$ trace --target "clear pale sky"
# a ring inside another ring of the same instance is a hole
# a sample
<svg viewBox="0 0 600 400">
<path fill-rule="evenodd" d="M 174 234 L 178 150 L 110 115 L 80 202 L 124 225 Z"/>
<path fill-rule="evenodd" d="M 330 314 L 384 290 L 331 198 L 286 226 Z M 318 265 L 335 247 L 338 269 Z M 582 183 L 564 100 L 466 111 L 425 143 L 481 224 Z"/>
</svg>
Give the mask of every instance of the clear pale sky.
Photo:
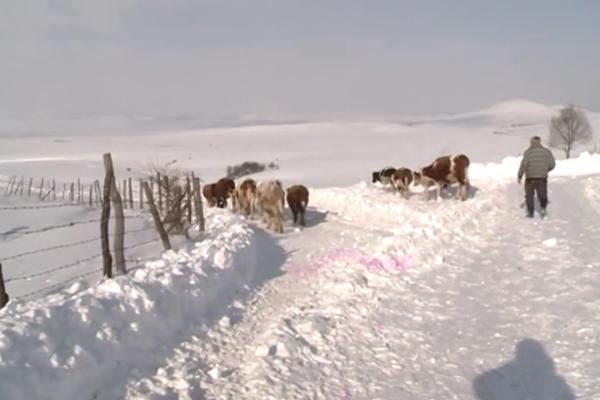
<svg viewBox="0 0 600 400">
<path fill-rule="evenodd" d="M 309 115 L 428 114 L 479 109 L 504 100 L 518 98 L 553 104 L 572 102 L 600 111 L 600 1 L 568 0 L 437 1 L 321 0 L 5 0 L 0 3 L 0 115 L 16 116 L 42 112 L 54 115 L 83 114 L 210 114 Z"/>
</svg>

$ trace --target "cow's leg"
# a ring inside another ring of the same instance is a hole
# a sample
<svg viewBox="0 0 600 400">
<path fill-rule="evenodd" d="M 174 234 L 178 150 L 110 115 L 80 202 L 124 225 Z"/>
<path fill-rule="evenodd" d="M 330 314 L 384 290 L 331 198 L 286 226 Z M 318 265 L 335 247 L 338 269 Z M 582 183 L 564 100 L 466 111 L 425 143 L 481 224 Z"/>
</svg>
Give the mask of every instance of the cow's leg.
<svg viewBox="0 0 600 400">
<path fill-rule="evenodd" d="M 440 183 L 436 183 L 436 187 L 437 191 L 436 200 L 438 201 L 442 201 L 443 199 L 442 191 L 443 185 Z"/>
<path fill-rule="evenodd" d="M 291 208 L 292 213 L 293 217 L 293 224 L 296 224 L 298 220 L 298 210 L 294 207 L 295 208 Z"/>
<path fill-rule="evenodd" d="M 465 201 L 467 197 L 466 188 L 466 186 L 464 182 L 463 183 L 459 183 L 459 187 L 458 192 L 460 195 L 460 199 L 463 201 Z"/>
<path fill-rule="evenodd" d="M 306 227 L 305 220 L 305 208 L 301 208 L 300 211 L 300 225 L 304 227 L 305 225 Z"/>
</svg>

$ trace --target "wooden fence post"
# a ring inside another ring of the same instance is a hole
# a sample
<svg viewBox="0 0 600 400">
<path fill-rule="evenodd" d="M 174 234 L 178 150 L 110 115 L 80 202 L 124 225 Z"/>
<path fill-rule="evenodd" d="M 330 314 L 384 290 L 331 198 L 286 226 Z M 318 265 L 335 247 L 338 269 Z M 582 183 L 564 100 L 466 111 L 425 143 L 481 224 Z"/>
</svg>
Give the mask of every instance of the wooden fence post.
<svg viewBox="0 0 600 400">
<path fill-rule="evenodd" d="M 139 179 L 139 195 L 140 209 L 144 210 L 144 192 L 143 188 L 142 179 Z"/>
<path fill-rule="evenodd" d="M 196 215 L 196 221 L 198 225 L 200 233 L 205 231 L 205 223 L 203 211 L 203 207 L 201 193 L 200 183 L 200 179 L 195 177 L 192 173 L 192 180 L 194 195 L 194 200 Z"/>
<path fill-rule="evenodd" d="M 134 209 L 134 203 L 132 185 L 132 178 L 130 177 L 128 178 L 129 192 L 129 197 L 130 209 Z"/>
<path fill-rule="evenodd" d="M 186 197 L 187 219 L 188 224 L 191 225 L 192 221 L 192 216 L 193 212 L 192 207 L 192 198 L 193 194 L 192 193 L 190 177 L 186 175 L 186 192 L 187 196 Z"/>
<path fill-rule="evenodd" d="M 170 182 L 168 175 L 165 175 L 164 179 L 166 203 L 166 209 L 167 213 L 170 211 L 171 207 L 172 200 Z"/>
<path fill-rule="evenodd" d="M 153 217 L 155 224 L 163 245 L 164 250 L 166 251 L 171 249 L 171 245 L 167 234 L 165 230 L 161 221 L 160 216 L 156 207 L 154 201 L 153 195 L 147 182 L 144 182 L 143 184 L 150 211 Z"/>
<path fill-rule="evenodd" d="M 125 179 L 123 179 L 122 190 L 122 199 L 124 206 L 125 210 L 127 207 L 127 203 L 128 205 L 127 198 L 127 180 Z"/>
<path fill-rule="evenodd" d="M 77 203 L 80 204 L 81 204 L 81 185 L 80 178 L 77 178 Z"/>
<path fill-rule="evenodd" d="M 101 223 L 101 244 L 103 260 L 103 276 L 107 278 L 112 278 L 112 257 L 110 252 L 109 237 L 110 202 L 110 195 L 113 184 L 113 176 L 111 172 L 112 168 L 108 169 L 108 163 L 110 160 L 110 154 L 104 154 L 103 158 L 106 172 L 105 171 L 104 188 L 104 200 L 102 204 Z"/>
<path fill-rule="evenodd" d="M 110 193 L 110 198 L 104 200 L 110 200 L 113 202 L 115 213 L 115 235 L 113 247 L 115 255 L 115 266 L 118 273 L 122 274 L 126 274 L 126 269 L 124 253 L 124 235 L 125 225 L 122 199 L 117 189 L 116 180 L 114 176 L 114 171 L 111 154 L 108 153 L 104 155 L 104 161 L 105 169 L 112 175 L 112 183 Z"/>
<path fill-rule="evenodd" d="M 53 178 L 52 185 L 53 201 L 56 201 L 56 183 L 54 179 Z"/>
<path fill-rule="evenodd" d="M 6 292 L 3 278 L 2 267 L 1 261 L 0 263 L 0 309 L 2 309 L 9 301 L 9 296 Z"/>
<path fill-rule="evenodd" d="M 11 195 L 13 190 L 13 188 L 17 180 L 17 176 L 13 176 L 15 177 L 12 177 L 7 188 L 6 194 Z"/>
<path fill-rule="evenodd" d="M 25 177 L 23 175 L 19 184 L 19 195 L 22 196 L 23 196 L 24 186 Z"/>
<path fill-rule="evenodd" d="M 162 213 L 163 209 L 163 192 L 161 189 L 162 184 L 160 172 L 157 172 L 157 179 L 158 199 L 158 207 L 160 212 Z"/>
<path fill-rule="evenodd" d="M 98 179 L 97 181 L 96 179 L 95 184 L 97 192 L 97 198 L 98 204 L 102 204 L 103 202 L 103 196 L 102 192 L 100 188 L 100 184 Z"/>
<path fill-rule="evenodd" d="M 12 183 L 13 177 L 11 177 L 8 182 L 6 187 L 5 188 L 4 194 L 7 195 L 9 194 L 9 190 L 11 189 L 11 185 Z"/>
<path fill-rule="evenodd" d="M 41 199 L 43 195 L 44 182 L 44 178 L 42 178 L 41 181 L 39 192 L 39 198 Z"/>
<path fill-rule="evenodd" d="M 70 201 L 73 202 L 74 200 L 74 183 L 72 182 L 70 186 Z"/>
<path fill-rule="evenodd" d="M 28 197 L 31 197 L 32 188 L 33 184 L 33 178 L 30 178 L 29 182 L 28 193 Z"/>
</svg>

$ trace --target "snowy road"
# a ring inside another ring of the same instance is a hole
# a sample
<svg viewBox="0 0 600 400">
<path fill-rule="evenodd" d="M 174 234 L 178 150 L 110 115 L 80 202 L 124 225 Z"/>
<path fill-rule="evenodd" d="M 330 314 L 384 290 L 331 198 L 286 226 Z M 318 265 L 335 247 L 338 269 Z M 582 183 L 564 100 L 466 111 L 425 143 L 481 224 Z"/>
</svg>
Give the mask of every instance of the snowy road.
<svg viewBox="0 0 600 400">
<path fill-rule="evenodd" d="M 516 184 L 490 183 L 469 202 L 424 202 L 417 197 L 408 202 L 364 185 L 346 189 L 331 189 L 315 192 L 312 205 L 329 213 L 313 211 L 309 218 L 312 223 L 304 232 L 287 232 L 279 241 L 289 255 L 284 274 L 266 283 L 247 304 L 239 304 L 226 320 L 179 347 L 156 375 L 130 384 L 127 398 L 290 399 L 561 399 L 600 397 L 600 281 L 598 205 L 598 177 L 551 181 L 550 219 L 527 221 L 517 207 L 522 194 Z"/>
</svg>

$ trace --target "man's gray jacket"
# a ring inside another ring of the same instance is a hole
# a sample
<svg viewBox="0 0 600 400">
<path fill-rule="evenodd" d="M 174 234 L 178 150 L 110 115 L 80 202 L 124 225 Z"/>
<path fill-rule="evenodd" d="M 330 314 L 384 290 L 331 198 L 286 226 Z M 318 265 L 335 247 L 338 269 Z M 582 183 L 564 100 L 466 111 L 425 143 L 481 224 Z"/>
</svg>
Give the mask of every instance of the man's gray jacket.
<svg viewBox="0 0 600 400">
<path fill-rule="evenodd" d="M 519 168 L 518 177 L 520 180 L 524 174 L 526 178 L 547 178 L 549 171 L 553 170 L 555 166 L 555 159 L 551 151 L 541 145 L 534 144 L 525 151 Z"/>
</svg>

